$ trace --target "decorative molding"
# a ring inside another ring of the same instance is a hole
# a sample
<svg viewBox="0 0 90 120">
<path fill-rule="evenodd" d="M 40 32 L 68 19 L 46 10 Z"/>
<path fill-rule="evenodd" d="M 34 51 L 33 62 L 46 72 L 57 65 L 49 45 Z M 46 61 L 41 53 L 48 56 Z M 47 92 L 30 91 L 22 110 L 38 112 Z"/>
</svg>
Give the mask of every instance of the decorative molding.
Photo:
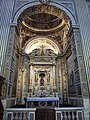
<svg viewBox="0 0 90 120">
<path fill-rule="evenodd" d="M 16 9 L 20 6 L 29 1 L 27 0 L 18 0 L 16 3 L 15 7 Z"/>
<path fill-rule="evenodd" d="M 72 3 L 61 3 L 72 11 L 73 10 L 74 12 L 74 8 Z"/>
<path fill-rule="evenodd" d="M 46 50 L 43 49 L 44 47 L 42 44 L 41 49 L 37 49 L 37 48 L 32 51 L 29 55 L 30 56 L 57 56 L 57 54 L 55 54 L 53 50 L 49 49 L 44 49 Z"/>
<path fill-rule="evenodd" d="M 38 0 L 43 4 L 49 4 L 50 2 L 50 0 Z"/>
</svg>

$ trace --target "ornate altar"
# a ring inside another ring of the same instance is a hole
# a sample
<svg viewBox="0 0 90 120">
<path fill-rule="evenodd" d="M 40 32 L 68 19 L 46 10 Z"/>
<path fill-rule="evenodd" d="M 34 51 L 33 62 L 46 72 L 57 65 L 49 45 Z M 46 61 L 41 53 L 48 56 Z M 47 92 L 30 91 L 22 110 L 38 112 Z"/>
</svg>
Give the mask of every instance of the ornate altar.
<svg viewBox="0 0 90 120">
<path fill-rule="evenodd" d="M 60 86 L 62 86 L 62 78 L 65 78 L 63 76 L 65 76 L 64 71 L 65 68 L 62 69 L 62 65 L 64 66 L 62 59 L 58 60 L 57 61 L 58 53 L 59 49 L 58 48 L 50 39 L 46 38 L 37 38 L 33 40 L 28 44 L 25 47 L 21 52 L 20 55 L 20 60 L 18 76 L 17 94 L 17 100 L 23 103 L 24 105 L 24 98 L 28 97 L 35 98 L 47 98 L 60 97 L 61 99 L 62 89 L 64 89 Z M 46 105 L 46 102 L 43 102 L 43 101 L 39 104 L 38 102 L 38 105 Z M 48 103 L 52 104 L 49 102 L 48 102 Z M 62 73 L 62 76 L 61 75 Z"/>
<path fill-rule="evenodd" d="M 53 107 L 59 107 L 59 98 L 57 97 L 46 97 L 42 98 L 38 97 L 34 98 L 27 97 L 26 100 L 26 108 L 33 107 L 48 107 L 46 106 Z"/>
<path fill-rule="evenodd" d="M 30 77 L 30 85 L 31 93 L 31 97 L 52 97 L 53 95 L 53 89 L 55 85 L 55 76 L 53 75 L 55 72 L 55 62 L 56 54 L 52 51 L 54 50 L 48 49 L 44 49 L 44 47 L 42 44 L 41 49 L 35 49 L 28 55 L 31 59 L 30 60 L 30 71 L 32 74 Z M 34 60 L 33 58 L 34 56 Z"/>
</svg>

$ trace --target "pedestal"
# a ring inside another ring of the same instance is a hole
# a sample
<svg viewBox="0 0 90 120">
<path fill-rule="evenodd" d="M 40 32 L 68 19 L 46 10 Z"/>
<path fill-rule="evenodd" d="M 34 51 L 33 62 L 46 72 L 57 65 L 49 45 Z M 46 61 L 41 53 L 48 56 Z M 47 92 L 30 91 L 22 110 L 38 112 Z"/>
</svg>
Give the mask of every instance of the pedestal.
<svg viewBox="0 0 90 120">
<path fill-rule="evenodd" d="M 1 91 L 3 82 L 5 78 L 1 76 L 0 77 L 0 120 L 4 119 L 3 118 L 4 110 L 1 100 Z"/>
</svg>

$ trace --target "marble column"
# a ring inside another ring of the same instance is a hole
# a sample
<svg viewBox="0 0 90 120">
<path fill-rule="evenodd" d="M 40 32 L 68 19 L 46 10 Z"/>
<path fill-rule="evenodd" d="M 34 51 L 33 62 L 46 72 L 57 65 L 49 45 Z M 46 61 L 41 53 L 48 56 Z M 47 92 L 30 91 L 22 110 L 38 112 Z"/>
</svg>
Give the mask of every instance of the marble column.
<svg viewBox="0 0 90 120">
<path fill-rule="evenodd" d="M 53 65 L 52 68 L 53 82 L 53 91 L 55 94 L 56 90 L 56 85 L 55 72 L 55 65 Z"/>
<path fill-rule="evenodd" d="M 67 82 L 67 78 L 68 80 L 67 75 L 67 70 L 66 61 L 66 57 L 65 57 L 63 58 L 62 59 L 62 86 L 63 98 L 63 102 L 66 103 L 68 102 L 68 95 L 67 86 L 68 88 Z"/>
<path fill-rule="evenodd" d="M 56 71 L 57 83 L 57 89 L 58 95 L 61 99 L 62 97 L 62 84 L 61 75 L 62 77 L 61 72 L 61 68 L 62 70 L 61 65 L 61 60 L 62 59 L 58 58 L 57 59 Z"/>
<path fill-rule="evenodd" d="M 33 89 L 33 67 L 31 63 L 30 65 L 30 84 L 29 88 L 31 93 L 30 93 L 32 97 Z"/>
</svg>

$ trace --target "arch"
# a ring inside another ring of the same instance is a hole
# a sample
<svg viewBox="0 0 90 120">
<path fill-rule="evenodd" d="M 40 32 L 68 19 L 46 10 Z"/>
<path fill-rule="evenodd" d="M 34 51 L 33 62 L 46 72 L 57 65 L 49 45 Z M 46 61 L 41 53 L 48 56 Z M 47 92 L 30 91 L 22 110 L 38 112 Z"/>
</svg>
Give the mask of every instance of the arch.
<svg viewBox="0 0 90 120">
<path fill-rule="evenodd" d="M 24 49 L 24 52 L 28 54 L 34 50 L 36 48 L 38 48 L 43 45 L 44 47 L 45 45 L 48 49 L 51 48 L 54 52 L 55 53 L 57 54 L 61 52 L 60 51 L 59 47 L 53 40 L 48 37 L 42 36 L 44 37 L 39 36 L 37 37 L 35 37 L 26 42 L 26 43 L 23 49 Z"/>
<path fill-rule="evenodd" d="M 40 2 L 36 1 L 31 1 L 33 2 L 29 2 L 23 5 L 19 8 L 18 9 L 15 13 L 12 20 L 12 23 L 17 25 L 17 20 L 21 13 L 26 9 L 34 5 L 40 5 Z M 51 5 L 61 9 L 67 14 L 72 22 L 72 25 L 76 25 L 77 23 L 77 21 L 73 13 L 63 5 L 57 2 L 51 1 L 50 4 Z"/>
</svg>

